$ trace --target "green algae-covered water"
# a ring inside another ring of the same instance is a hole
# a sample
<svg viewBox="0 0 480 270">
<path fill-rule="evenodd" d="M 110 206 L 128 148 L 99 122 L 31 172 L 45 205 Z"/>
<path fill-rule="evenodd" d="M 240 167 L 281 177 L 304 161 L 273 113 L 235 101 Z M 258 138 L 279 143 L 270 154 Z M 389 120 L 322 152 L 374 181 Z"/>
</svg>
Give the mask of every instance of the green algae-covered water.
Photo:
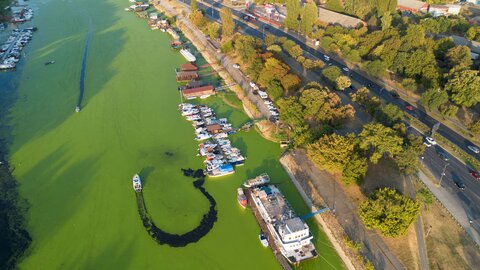
<svg viewBox="0 0 480 270">
<path fill-rule="evenodd" d="M 259 227 L 250 211 L 241 209 L 236 200 L 236 188 L 247 178 L 266 172 L 280 187 L 300 215 L 306 213 L 307 208 L 278 162 L 280 151 L 278 145 L 267 141 L 254 131 L 232 135 L 231 140 L 248 158 L 245 166 L 238 168 L 235 175 L 207 180 L 204 186 L 217 202 L 218 219 L 210 233 L 199 241 L 182 248 L 172 248 L 166 245 L 158 245 L 146 232 L 139 218 L 131 178 L 137 172 L 143 177 L 145 203 L 157 226 L 168 232 L 182 234 L 196 227 L 204 214 L 208 211 L 209 202 L 192 184 L 192 179 L 182 176 L 181 168 L 203 168 L 202 159 L 196 157 L 196 144 L 191 125 L 182 118 L 177 109 L 179 99 L 173 69 L 186 61 L 180 55 L 169 48 L 170 37 L 158 31 L 151 31 L 144 21 L 122 10 L 130 4 L 127 0 L 103 1 L 84 0 L 66 1 L 30 0 L 36 12 L 34 23 L 39 29 L 26 51 L 26 64 L 14 75 L 0 74 L 0 80 L 15 82 L 16 98 L 8 117 L 10 161 L 15 168 L 14 174 L 20 184 L 20 194 L 29 201 L 30 207 L 27 217 L 27 227 L 33 239 L 32 244 L 20 264 L 20 269 L 280 269 L 270 249 L 263 248 L 258 239 Z M 300 269 L 342 269 L 343 265 L 323 233 L 310 221 L 319 258 L 301 264 Z M 87 61 L 83 107 L 80 113 L 74 113 L 79 91 L 79 81 L 82 56 L 90 20 L 92 31 Z M 225 105 L 216 97 L 204 101 L 215 108 L 221 117 L 228 117 L 235 127 L 248 120 L 244 114 Z M 54 65 L 44 66 L 45 61 L 56 60 Z"/>
</svg>

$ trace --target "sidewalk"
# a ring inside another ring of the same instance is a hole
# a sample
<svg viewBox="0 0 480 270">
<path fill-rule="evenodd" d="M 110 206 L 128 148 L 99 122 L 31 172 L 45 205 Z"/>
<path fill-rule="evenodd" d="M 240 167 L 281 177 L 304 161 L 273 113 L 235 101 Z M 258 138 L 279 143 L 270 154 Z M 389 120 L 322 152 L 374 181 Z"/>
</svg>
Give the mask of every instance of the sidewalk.
<svg viewBox="0 0 480 270">
<path fill-rule="evenodd" d="M 469 222 L 471 219 L 465 209 L 458 203 L 456 199 L 452 198 L 452 195 L 448 191 L 441 187 L 431 181 L 427 175 L 425 175 L 421 170 L 418 174 L 420 179 L 427 187 L 432 193 L 437 200 L 444 206 L 457 222 L 467 233 L 475 242 L 480 247 L 480 235 L 472 226 Z"/>
</svg>

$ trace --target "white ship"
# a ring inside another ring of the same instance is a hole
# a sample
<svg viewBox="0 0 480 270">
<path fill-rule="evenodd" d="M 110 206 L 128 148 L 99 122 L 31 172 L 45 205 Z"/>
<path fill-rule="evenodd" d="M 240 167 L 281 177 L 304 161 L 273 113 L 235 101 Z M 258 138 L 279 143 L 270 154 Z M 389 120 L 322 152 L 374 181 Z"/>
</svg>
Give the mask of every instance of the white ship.
<svg viewBox="0 0 480 270">
<path fill-rule="evenodd" d="M 248 188 L 251 188 L 269 183 L 270 179 L 268 175 L 269 174 L 264 173 L 252 179 L 245 181 L 243 185 Z"/>
<path fill-rule="evenodd" d="M 196 60 L 196 58 L 189 50 L 185 49 L 181 49 L 180 52 L 185 58 L 187 61 L 191 62 L 195 62 Z"/>
<path fill-rule="evenodd" d="M 311 241 L 313 237 L 310 232 L 307 224 L 300 218 L 296 216 L 293 210 L 280 191 L 275 185 L 267 185 L 252 189 L 251 194 L 255 205 L 263 220 L 266 224 L 269 234 L 274 238 L 268 240 L 273 240 L 272 246 L 278 247 L 283 256 L 292 264 L 296 264 L 304 260 L 317 257 L 317 253 L 315 247 Z"/>
<path fill-rule="evenodd" d="M 136 192 L 140 192 L 142 191 L 142 187 L 141 180 L 138 174 L 135 174 L 133 177 L 133 188 Z"/>
</svg>

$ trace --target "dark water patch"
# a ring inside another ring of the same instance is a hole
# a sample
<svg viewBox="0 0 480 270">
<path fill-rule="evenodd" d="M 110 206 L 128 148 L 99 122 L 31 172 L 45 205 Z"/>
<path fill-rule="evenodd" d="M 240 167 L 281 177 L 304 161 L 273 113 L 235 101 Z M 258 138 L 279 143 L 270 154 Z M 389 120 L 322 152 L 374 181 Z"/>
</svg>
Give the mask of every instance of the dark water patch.
<svg viewBox="0 0 480 270">
<path fill-rule="evenodd" d="M 89 21 L 89 26 L 83 54 L 81 69 L 80 78 L 80 89 L 79 96 L 77 102 L 77 108 L 79 109 L 81 108 L 84 94 L 85 77 L 86 67 L 89 45 L 91 37 L 92 31 L 92 22 L 90 18 Z"/>
<path fill-rule="evenodd" d="M 0 170 L 0 269 L 14 269 L 16 264 L 29 246 L 32 240 L 25 228 L 25 215 L 27 211 L 27 204 L 25 200 L 21 200 L 17 191 L 18 186 L 16 181 L 13 177 L 7 162 L 1 159 Z"/>
<path fill-rule="evenodd" d="M 159 244 L 166 244 L 172 247 L 183 247 L 191 243 L 197 242 L 202 238 L 209 233 L 217 219 L 216 201 L 205 189 L 203 185 L 205 181 L 205 176 L 202 170 L 182 169 L 183 175 L 197 179 L 193 183 L 194 187 L 200 191 L 209 201 L 210 205 L 208 213 L 204 214 L 200 223 L 196 228 L 184 234 L 179 235 L 166 232 L 156 226 L 153 221 L 147 210 L 142 193 L 136 193 L 138 210 L 144 226 L 151 237 Z"/>
</svg>

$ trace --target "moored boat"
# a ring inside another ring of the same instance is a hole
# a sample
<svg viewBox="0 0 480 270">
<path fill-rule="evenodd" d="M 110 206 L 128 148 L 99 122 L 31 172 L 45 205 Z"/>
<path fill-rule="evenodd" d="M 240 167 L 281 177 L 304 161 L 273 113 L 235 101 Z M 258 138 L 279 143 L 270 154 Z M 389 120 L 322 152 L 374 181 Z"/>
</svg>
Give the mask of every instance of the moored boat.
<svg viewBox="0 0 480 270">
<path fill-rule="evenodd" d="M 138 174 L 135 174 L 133 177 L 132 183 L 133 181 L 133 187 L 136 192 L 140 192 L 142 191 L 142 187 L 141 180 Z"/>
<path fill-rule="evenodd" d="M 259 239 L 261 243 L 264 247 L 268 247 L 269 245 L 268 240 L 264 233 L 261 231 L 259 235 Z"/>
<path fill-rule="evenodd" d="M 246 208 L 247 204 L 247 197 L 246 197 L 244 192 L 242 188 L 238 188 L 237 191 L 237 200 L 241 207 Z"/>
<path fill-rule="evenodd" d="M 270 181 L 268 174 L 264 173 L 252 179 L 245 181 L 243 185 L 248 188 L 251 188 L 269 183 Z"/>
</svg>

